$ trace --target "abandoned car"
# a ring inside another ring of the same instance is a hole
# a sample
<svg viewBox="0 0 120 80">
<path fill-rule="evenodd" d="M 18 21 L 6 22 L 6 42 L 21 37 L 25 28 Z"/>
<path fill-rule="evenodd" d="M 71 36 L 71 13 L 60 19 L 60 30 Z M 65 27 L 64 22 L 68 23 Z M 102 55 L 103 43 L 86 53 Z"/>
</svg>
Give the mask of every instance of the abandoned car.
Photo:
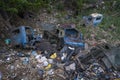
<svg viewBox="0 0 120 80">
<path fill-rule="evenodd" d="M 11 35 L 12 33 L 11 38 L 11 42 L 12 46 L 20 46 L 25 48 L 26 46 L 30 46 L 34 45 L 36 41 L 39 41 L 37 37 L 35 37 L 34 32 L 32 28 L 27 26 L 21 26 L 19 27 L 18 27 L 15 29 L 11 31 Z"/>
<path fill-rule="evenodd" d="M 76 47 L 84 47 L 84 43 L 83 38 L 82 32 L 81 34 L 77 29 L 75 29 L 74 25 L 68 24 L 70 25 L 63 25 L 65 26 L 61 25 L 56 27 L 56 26 L 45 26 L 44 24 L 43 28 L 42 26 L 44 33 L 43 37 L 53 44 L 57 44 L 57 47 L 61 49 L 64 45 L 68 45 Z M 47 28 L 47 27 L 50 27 L 48 28 Z"/>
<path fill-rule="evenodd" d="M 103 20 L 103 15 L 102 14 L 94 13 L 89 16 L 84 16 L 83 19 L 83 25 L 86 26 L 90 25 L 91 26 L 97 26 L 100 22 L 101 24 L 102 18 Z"/>
</svg>

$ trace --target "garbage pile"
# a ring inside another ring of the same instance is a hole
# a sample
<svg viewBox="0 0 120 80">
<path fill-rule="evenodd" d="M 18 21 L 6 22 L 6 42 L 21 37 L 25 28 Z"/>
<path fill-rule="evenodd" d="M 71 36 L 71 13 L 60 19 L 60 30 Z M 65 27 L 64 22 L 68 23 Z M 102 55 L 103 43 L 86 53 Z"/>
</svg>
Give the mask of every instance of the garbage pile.
<svg viewBox="0 0 120 80">
<path fill-rule="evenodd" d="M 16 79 L 21 80 L 34 80 L 35 77 L 35 80 L 38 79 L 42 78 L 47 75 L 51 75 L 54 74 L 53 69 L 51 69 L 55 66 L 52 64 L 55 64 L 54 58 L 55 59 L 57 56 L 55 52 L 53 55 L 51 55 L 49 59 L 47 58 L 45 57 L 47 56 L 41 55 L 41 52 L 39 51 L 35 52 L 37 51 L 33 51 L 35 50 L 26 53 L 24 52 L 20 52 L 11 50 L 10 53 L 6 54 L 8 53 L 3 53 L 1 54 L 5 57 L 1 57 L 3 58 L 0 60 L 1 67 L 2 66 L 4 65 L 5 69 L 4 67 L 5 70 L 4 71 L 0 73 L 1 75 L 2 80 L 9 80 L 7 79 L 14 80 Z M 3 74 L 3 78 L 2 76 Z"/>
<path fill-rule="evenodd" d="M 111 46 L 107 44 L 103 43 L 98 44 L 93 43 L 90 48 L 86 49 L 86 44 L 83 37 L 82 33 L 77 30 L 70 25 L 70 28 L 65 28 L 64 26 L 59 28 L 48 31 L 44 30 L 42 36 L 43 34 L 43 37 L 37 36 L 34 34 L 33 35 L 33 31 L 34 30 L 29 27 L 22 26 L 14 30 L 13 31 L 15 37 L 12 38 L 11 41 L 5 41 L 9 44 L 6 45 L 12 45 L 12 48 L 10 48 L 3 50 L 5 49 L 0 49 L 0 76 L 0 80 L 115 80 L 120 79 L 120 46 Z M 15 49 L 13 49 L 13 47 L 19 46 L 19 48 Z M 27 46 L 33 47 L 27 50 Z M 9 43 L 12 41 L 13 45 Z M 94 38 L 94 35 L 91 36 Z"/>
<path fill-rule="evenodd" d="M 102 59 L 105 58 L 104 52 L 106 51 L 107 54 L 107 49 L 103 50 L 102 48 L 104 47 L 97 49 L 93 48 L 89 53 L 85 54 L 84 55 L 84 50 L 80 49 L 79 52 L 75 51 L 77 50 L 77 48 L 69 46 L 64 46 L 64 48 L 58 53 L 56 52 L 52 53 L 48 56 L 44 55 L 48 52 L 46 51 L 43 52 L 39 50 L 22 50 L 24 51 L 18 50 L 14 50 L 12 49 L 8 51 L 0 51 L 1 52 L 0 65 L 1 66 L 0 71 L 0 79 L 3 80 L 42 80 L 115 80 L 120 79 L 120 73 L 116 68 L 115 70 L 114 66 L 107 67 Z M 119 63 L 117 68 L 119 69 Z M 103 51 L 102 53 L 100 50 L 100 49 Z M 77 54 L 75 54 L 76 52 L 77 52 Z"/>
</svg>

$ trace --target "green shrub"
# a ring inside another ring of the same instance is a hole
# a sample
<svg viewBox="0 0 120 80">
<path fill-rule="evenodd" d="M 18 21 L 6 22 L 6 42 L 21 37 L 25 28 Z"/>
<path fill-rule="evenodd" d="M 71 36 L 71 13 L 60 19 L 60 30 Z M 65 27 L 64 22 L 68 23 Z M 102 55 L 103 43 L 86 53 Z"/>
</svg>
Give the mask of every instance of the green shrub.
<svg viewBox="0 0 120 80">
<path fill-rule="evenodd" d="M 42 8 L 40 7 L 45 7 L 48 3 L 49 2 L 45 2 L 48 0 L 44 1 L 45 0 L 0 0 L 0 8 L 11 13 L 19 13 L 23 12 L 21 13 L 32 11 L 38 11 L 38 9 Z"/>
</svg>

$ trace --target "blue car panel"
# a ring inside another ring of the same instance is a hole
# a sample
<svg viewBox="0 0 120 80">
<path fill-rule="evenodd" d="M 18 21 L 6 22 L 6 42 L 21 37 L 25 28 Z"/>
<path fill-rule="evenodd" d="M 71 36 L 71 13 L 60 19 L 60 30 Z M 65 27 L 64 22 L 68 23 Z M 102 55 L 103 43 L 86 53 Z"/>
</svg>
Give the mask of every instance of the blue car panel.
<svg viewBox="0 0 120 80">
<path fill-rule="evenodd" d="M 73 28 L 74 29 L 65 29 L 64 43 L 65 44 L 72 46 L 79 47 L 84 47 L 84 42 L 83 41 L 82 34 L 77 31 L 77 30 Z"/>
<path fill-rule="evenodd" d="M 30 42 L 30 39 L 28 38 L 33 37 L 33 32 L 32 28 L 24 26 L 21 26 L 17 28 L 12 31 L 11 42 L 13 45 L 13 46 L 18 45 L 22 45 L 24 48 L 26 45 L 27 44 Z M 28 34 L 28 32 L 29 32 L 29 33 Z"/>
</svg>

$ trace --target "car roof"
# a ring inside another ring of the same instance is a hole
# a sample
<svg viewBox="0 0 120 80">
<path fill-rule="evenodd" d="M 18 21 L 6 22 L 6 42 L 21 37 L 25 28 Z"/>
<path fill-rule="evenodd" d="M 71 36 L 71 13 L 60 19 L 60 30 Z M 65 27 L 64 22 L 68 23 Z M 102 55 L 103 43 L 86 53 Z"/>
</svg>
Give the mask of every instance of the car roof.
<svg viewBox="0 0 120 80">
<path fill-rule="evenodd" d="M 104 16 L 102 14 L 96 13 L 92 13 L 91 16 L 93 17 Z"/>
</svg>

